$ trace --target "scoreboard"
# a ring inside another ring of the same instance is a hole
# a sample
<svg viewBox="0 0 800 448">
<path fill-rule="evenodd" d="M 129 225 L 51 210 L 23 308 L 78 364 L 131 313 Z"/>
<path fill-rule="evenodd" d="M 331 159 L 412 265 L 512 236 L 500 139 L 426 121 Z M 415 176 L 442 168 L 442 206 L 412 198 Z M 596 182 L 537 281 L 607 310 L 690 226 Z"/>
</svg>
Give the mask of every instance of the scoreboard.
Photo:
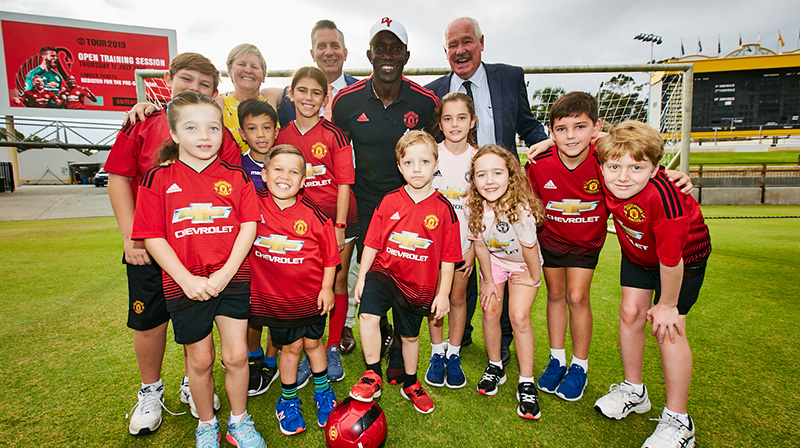
<svg viewBox="0 0 800 448">
<path fill-rule="evenodd" d="M 692 132 L 749 130 L 800 129 L 800 67 L 757 70 L 745 70 L 725 72 L 698 73 L 694 74 L 694 87 L 692 117 Z"/>
</svg>

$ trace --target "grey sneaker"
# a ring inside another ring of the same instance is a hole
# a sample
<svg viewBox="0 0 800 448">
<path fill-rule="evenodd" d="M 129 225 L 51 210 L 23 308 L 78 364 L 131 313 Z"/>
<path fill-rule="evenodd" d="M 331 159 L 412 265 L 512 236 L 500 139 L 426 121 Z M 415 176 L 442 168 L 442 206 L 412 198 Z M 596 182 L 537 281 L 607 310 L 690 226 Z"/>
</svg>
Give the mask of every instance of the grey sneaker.
<svg viewBox="0 0 800 448">
<path fill-rule="evenodd" d="M 310 363 L 307 357 L 308 356 L 304 356 L 298 366 L 297 375 L 297 389 L 301 389 L 307 385 L 312 375 Z"/>
<path fill-rule="evenodd" d="M 345 377 L 345 373 L 337 346 L 333 344 L 326 352 L 328 376 L 330 382 L 337 382 L 342 381 Z"/>
</svg>

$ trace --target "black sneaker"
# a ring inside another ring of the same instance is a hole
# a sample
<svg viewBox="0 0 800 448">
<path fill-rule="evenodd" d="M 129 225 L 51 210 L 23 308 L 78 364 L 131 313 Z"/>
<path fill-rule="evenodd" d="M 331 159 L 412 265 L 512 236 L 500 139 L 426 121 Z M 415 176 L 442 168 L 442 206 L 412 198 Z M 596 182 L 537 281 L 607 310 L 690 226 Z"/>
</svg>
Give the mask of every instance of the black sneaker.
<svg viewBox="0 0 800 448">
<path fill-rule="evenodd" d="M 252 397 L 260 395 L 266 392 L 272 383 L 278 376 L 278 371 L 277 367 L 267 368 L 269 367 L 264 366 L 263 357 L 251 357 L 249 360 L 249 368 L 248 397 Z"/>
<path fill-rule="evenodd" d="M 392 345 L 388 350 L 388 364 L 386 372 L 386 377 L 389 383 L 390 384 L 395 385 L 403 383 L 405 376 L 404 362 L 401 345 L 396 346 Z"/>
<path fill-rule="evenodd" d="M 518 384 L 517 398 L 519 402 L 517 409 L 517 413 L 520 417 L 528 419 L 537 420 L 541 417 L 540 407 L 538 400 L 538 393 L 535 384 L 532 382 L 524 382 Z"/>
<path fill-rule="evenodd" d="M 381 334 L 381 339 L 382 343 L 380 355 L 382 360 L 387 354 L 387 350 L 393 343 L 393 339 L 394 331 L 392 325 L 385 321 L 380 328 Z"/>
<path fill-rule="evenodd" d="M 264 366 L 262 370 L 262 376 L 263 380 L 266 384 L 266 390 L 280 377 L 279 370 L 277 366 L 271 367 Z"/>
<path fill-rule="evenodd" d="M 477 388 L 478 392 L 488 396 L 492 396 L 496 394 L 499 386 L 505 382 L 507 377 L 506 376 L 503 368 L 490 364 L 489 364 L 485 370 L 483 375 L 479 381 Z"/>
</svg>

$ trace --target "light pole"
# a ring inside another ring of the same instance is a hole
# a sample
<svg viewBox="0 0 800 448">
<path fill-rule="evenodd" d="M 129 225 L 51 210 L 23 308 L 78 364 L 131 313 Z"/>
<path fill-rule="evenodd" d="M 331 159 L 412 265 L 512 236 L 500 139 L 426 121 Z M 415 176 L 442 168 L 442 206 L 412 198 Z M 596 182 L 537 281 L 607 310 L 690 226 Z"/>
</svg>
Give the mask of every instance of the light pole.
<svg viewBox="0 0 800 448">
<path fill-rule="evenodd" d="M 651 45 L 651 54 L 650 63 L 654 63 L 653 54 L 653 46 L 662 44 L 662 36 L 650 34 L 641 33 L 634 37 L 634 40 L 638 40 L 644 42 L 649 42 Z"/>
</svg>

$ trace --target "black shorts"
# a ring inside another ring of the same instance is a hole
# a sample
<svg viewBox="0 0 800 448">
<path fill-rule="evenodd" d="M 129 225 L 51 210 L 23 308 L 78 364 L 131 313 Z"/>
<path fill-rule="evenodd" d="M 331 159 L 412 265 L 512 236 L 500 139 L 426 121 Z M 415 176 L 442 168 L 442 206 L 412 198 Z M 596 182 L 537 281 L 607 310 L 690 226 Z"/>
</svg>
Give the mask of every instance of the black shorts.
<svg viewBox="0 0 800 448">
<path fill-rule="evenodd" d="M 621 286 L 655 291 L 655 297 L 652 304 L 657 304 L 660 298 L 661 288 L 660 272 L 658 268 L 648 269 L 631 261 L 623 254 L 621 258 L 620 279 Z M 697 300 L 704 278 L 708 258 L 684 265 L 684 274 L 677 307 L 680 315 L 686 315 Z"/>
<path fill-rule="evenodd" d="M 326 327 L 326 323 L 324 319 L 320 320 L 320 321 L 299 327 L 289 328 L 270 327 L 270 336 L 272 341 L 278 345 L 288 345 L 293 343 L 302 338 L 306 338 L 314 340 L 318 340 L 322 338 Z"/>
<path fill-rule="evenodd" d="M 590 269 L 594 270 L 598 264 L 599 256 L 599 252 L 590 254 L 564 253 L 557 252 L 546 249 L 542 245 L 541 249 L 542 255 L 544 261 L 543 266 L 549 268 L 561 268 L 574 267 Z"/>
<path fill-rule="evenodd" d="M 170 315 L 167 311 L 162 279 L 162 269 L 154 262 L 149 265 L 133 265 L 125 263 L 123 254 L 123 262 L 126 266 L 129 292 L 129 302 L 127 326 L 132 329 L 142 331 L 150 330 L 159 326 L 170 320 Z"/>
<path fill-rule="evenodd" d="M 249 319 L 250 299 L 249 294 L 235 293 L 227 293 L 228 287 L 220 295 L 207 301 L 194 301 L 189 305 L 176 310 L 170 313 L 173 322 L 175 341 L 179 344 L 190 344 L 200 341 L 210 334 L 213 328 L 214 318 L 218 315 L 245 320 Z"/>
<path fill-rule="evenodd" d="M 397 288 L 393 283 L 389 285 L 382 281 L 376 278 L 367 278 L 364 287 L 358 312 L 361 314 L 368 314 L 386 317 L 389 310 L 393 311 L 394 328 L 400 335 L 408 337 L 418 337 L 423 317 L 423 316 L 415 314 L 403 307 L 396 299 Z"/>
</svg>

